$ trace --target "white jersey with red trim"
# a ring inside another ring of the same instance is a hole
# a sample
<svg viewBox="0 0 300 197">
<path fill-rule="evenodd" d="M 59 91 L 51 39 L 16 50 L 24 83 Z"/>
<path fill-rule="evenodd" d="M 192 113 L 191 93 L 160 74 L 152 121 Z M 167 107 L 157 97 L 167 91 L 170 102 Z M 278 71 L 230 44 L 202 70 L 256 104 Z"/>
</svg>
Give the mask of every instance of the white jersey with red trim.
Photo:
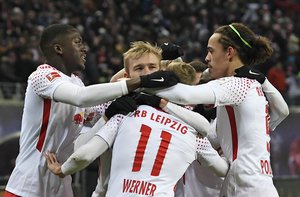
<svg viewBox="0 0 300 197">
<path fill-rule="evenodd" d="M 123 122 L 119 126 L 117 135 L 113 143 L 113 139 L 105 134 L 97 133 L 109 144 L 113 144 L 111 171 L 108 189 L 106 196 L 110 197 L 132 196 L 174 196 L 174 191 L 176 183 L 181 177 L 188 167 L 196 158 L 196 131 L 178 118 L 149 106 L 142 105 L 138 107 L 136 112 L 124 118 Z"/>
<path fill-rule="evenodd" d="M 213 89 L 216 99 L 215 105 L 217 106 L 217 122 L 216 131 L 223 151 L 225 156 L 231 164 L 230 169 L 223 184 L 221 196 L 263 196 L 278 196 L 272 181 L 272 172 L 270 162 L 270 147 L 269 124 L 268 103 L 265 97 L 260 84 L 256 81 L 245 78 L 227 77 L 212 81 L 207 84 Z"/>
<path fill-rule="evenodd" d="M 37 196 L 73 196 L 71 185 L 71 176 L 62 179 L 50 172 L 47 168 L 46 160 L 43 155 L 44 150 L 56 153 L 59 161 L 64 162 L 73 152 L 73 141 L 78 135 L 82 127 L 84 120 L 84 108 L 80 108 L 75 106 L 54 101 L 53 96 L 55 89 L 60 85 L 65 82 L 76 84 L 79 86 L 84 86 L 80 78 L 74 75 L 70 77 L 64 74 L 58 70 L 45 64 L 38 67 L 37 70 L 30 75 L 26 92 L 23 115 L 20 142 L 20 152 L 17 158 L 15 167 L 11 175 L 7 185 L 6 190 L 20 196 L 28 196 L 32 197 Z"/>
<path fill-rule="evenodd" d="M 188 168 L 185 173 L 183 177 L 178 181 L 175 197 L 218 197 L 220 193 L 221 186 L 223 181 L 223 178 L 217 176 L 209 169 L 208 168 L 201 165 L 198 160 L 195 160 Z"/>
<path fill-rule="evenodd" d="M 199 160 L 199 156 L 197 161 L 196 159 L 188 168 L 181 179 L 178 181 L 176 190 L 175 197 L 215 197 L 219 196 L 222 183 L 225 178 L 217 176 L 211 169 L 210 170 L 206 164 L 200 162 L 204 160 Z M 210 144 L 210 141 L 206 137 L 202 138 L 197 137 L 197 148 L 198 154 L 202 154 L 200 155 L 207 160 L 211 160 L 216 157 L 220 155 L 214 150 Z M 220 162 L 216 162 L 216 165 L 220 165 Z"/>
</svg>

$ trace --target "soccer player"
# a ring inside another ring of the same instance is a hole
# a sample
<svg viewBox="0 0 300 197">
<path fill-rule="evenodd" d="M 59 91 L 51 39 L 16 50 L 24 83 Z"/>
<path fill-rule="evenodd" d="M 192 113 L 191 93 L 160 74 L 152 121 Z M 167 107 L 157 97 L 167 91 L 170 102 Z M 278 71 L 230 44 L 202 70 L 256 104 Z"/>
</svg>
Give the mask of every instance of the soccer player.
<svg viewBox="0 0 300 197">
<path fill-rule="evenodd" d="M 84 87 L 83 82 L 74 73 L 82 71 L 85 66 L 85 59 L 87 51 L 80 34 L 75 28 L 69 25 L 61 24 L 54 24 L 46 28 L 41 35 L 40 43 L 40 47 L 46 58 L 46 63 L 38 67 L 29 77 L 25 98 L 20 140 L 20 151 L 16 161 L 16 165 L 7 184 L 5 196 L 28 196 L 32 197 L 47 196 L 73 196 L 71 186 L 71 176 L 61 179 L 51 173 L 47 168 L 46 161 L 42 154 L 46 149 L 56 153 L 60 161 L 65 161 L 73 152 L 73 142 L 82 128 L 84 120 L 85 107 L 97 105 L 116 98 L 145 85 L 151 87 L 158 85 L 166 86 L 177 83 L 177 77 L 168 72 L 158 73 L 158 76 L 148 76 L 144 78 L 137 78 L 119 82 L 95 85 Z M 164 81 L 151 81 L 157 78 L 163 77 Z"/>
<path fill-rule="evenodd" d="M 225 156 L 230 163 L 230 169 L 223 183 L 220 196 L 279 196 L 272 182 L 272 172 L 270 162 L 270 139 L 269 132 L 275 128 L 289 113 L 287 105 L 281 96 L 277 99 L 271 98 L 280 95 L 276 89 L 268 85 L 268 80 L 262 75 L 249 67 L 263 62 L 270 57 L 273 51 L 267 38 L 255 35 L 249 28 L 240 23 L 235 23 L 219 27 L 209 39 L 207 48 L 208 52 L 206 58 L 211 76 L 216 80 L 211 81 L 206 84 L 195 86 L 191 86 L 180 84 L 168 89 L 157 91 L 157 95 L 176 103 L 185 104 L 214 104 L 217 108 L 217 133 L 220 144 Z M 269 115 L 268 104 L 262 86 L 270 99 L 269 106 L 276 106 L 275 111 L 271 111 L 271 120 Z M 248 78 L 244 78 L 246 74 Z"/>
<path fill-rule="evenodd" d="M 153 125 L 153 133 L 157 125 L 158 127 L 165 131 L 171 131 L 172 127 L 179 129 L 179 124 L 173 122 L 171 127 L 167 125 L 171 123 L 157 123 L 152 124 L 152 120 L 142 116 L 145 116 L 144 107 L 148 114 L 149 115 L 159 113 L 158 116 L 165 120 L 164 116 L 173 117 L 151 107 L 141 106 L 141 118 L 136 115 L 130 117 L 131 121 L 126 123 L 127 117 L 120 126 L 120 130 L 116 133 L 118 126 L 121 121 L 121 117 L 113 117 L 100 131 L 102 139 L 98 136 L 94 137 L 89 143 L 80 148 L 64 163 L 62 168 L 58 165 L 57 160 L 52 153 L 48 153 L 48 161 L 50 168 L 57 174 L 63 176 L 72 173 L 81 169 L 87 165 L 100 155 L 108 147 L 103 144 L 102 138 L 110 144 L 116 139 L 114 143 L 113 150 L 112 166 L 108 191 L 107 195 L 116 196 L 121 196 L 121 193 L 110 193 L 122 191 L 113 187 L 119 185 L 119 188 L 123 183 L 119 184 L 115 183 L 120 180 L 118 176 L 123 173 L 130 175 L 131 170 L 127 170 L 128 165 L 132 164 L 133 166 L 134 161 L 129 159 L 133 157 L 139 138 L 144 136 L 144 134 L 140 135 L 140 123 L 134 122 L 137 121 L 148 125 Z M 153 195 L 158 195 L 167 191 L 166 195 L 174 195 L 173 189 L 177 181 L 185 170 L 190 163 L 185 160 L 186 156 L 180 156 L 186 152 L 182 149 L 192 147 L 184 145 L 182 148 L 180 144 L 188 143 L 185 138 L 181 136 L 180 132 L 175 135 L 179 138 L 175 141 L 171 140 L 169 152 L 167 150 L 166 164 L 162 164 L 163 173 L 166 169 L 166 172 L 162 178 L 153 176 L 138 171 L 134 174 L 137 176 L 143 177 L 143 181 L 147 181 L 149 178 L 149 184 L 145 186 L 146 182 L 140 183 L 142 184 L 128 182 L 128 187 L 140 187 L 145 191 L 144 187 L 150 187 L 152 183 L 156 184 L 157 180 L 161 180 L 161 184 L 166 185 L 165 188 L 158 187 L 156 192 L 153 191 Z M 125 67 L 128 72 L 129 76 L 144 74 L 144 72 L 149 72 L 147 67 L 157 65 L 157 69 L 159 69 L 159 58 L 153 56 L 149 58 L 149 54 L 142 53 L 137 56 L 137 51 L 148 51 L 140 49 L 145 47 L 145 43 L 141 42 L 135 42 L 130 50 L 124 56 L 125 59 L 129 58 L 129 60 L 125 61 Z M 147 155 L 148 159 L 144 161 L 146 165 L 143 171 L 148 168 L 151 170 L 150 163 L 153 163 L 156 153 L 154 148 L 153 153 L 147 151 Z M 149 143 L 149 150 L 152 150 L 151 146 L 155 144 L 158 146 L 162 139 L 156 131 L 154 136 L 151 135 L 148 140 L 154 140 Z M 168 167 L 171 163 L 173 157 L 172 154 L 176 155 L 174 162 L 178 164 L 180 160 L 182 164 L 182 169 L 174 173 L 170 173 L 173 166 Z M 199 130 L 205 130 L 205 125 L 209 123 L 203 118 L 193 118 L 200 126 Z M 196 143 L 196 134 L 183 135 L 185 136 L 192 135 L 188 138 L 193 139 L 191 145 Z M 189 150 L 190 154 L 190 156 L 195 154 L 196 146 Z M 222 160 L 225 165 L 224 172 L 220 173 L 224 176 L 227 171 L 227 163 Z M 120 163 L 120 154 L 127 159 Z M 190 70 L 195 70 L 189 65 L 188 69 L 184 69 L 190 71 L 185 74 L 191 73 Z M 126 196 L 133 192 L 129 190 L 122 195 Z M 193 79 L 188 79 L 189 83 L 195 80 L 191 77 Z M 127 147 L 119 148 L 120 144 Z M 188 78 L 184 77 L 181 79 L 185 80 Z M 177 142 L 177 140 L 182 140 L 182 142 Z M 121 135 L 116 137 L 119 132 Z M 183 66 L 178 66 L 178 68 L 182 68 Z M 113 167 L 116 165 L 121 165 L 117 167 Z M 120 138 L 120 142 L 116 140 Z M 123 163 L 131 163 L 127 165 Z M 176 122 L 179 121 L 176 117 Z M 169 122 L 171 119 L 165 121 Z M 133 129 L 137 127 L 138 130 Z M 155 189 L 156 185 L 152 187 Z M 178 126 L 173 125 L 174 123 Z M 133 59 L 132 57 L 137 57 Z"/>
<path fill-rule="evenodd" d="M 178 118 L 149 106 L 141 105 L 135 112 L 121 120 L 120 116 L 114 116 L 97 134 L 89 143 L 80 147 L 61 167 L 53 153 L 47 153 L 46 156 L 49 168 L 52 172 L 61 177 L 75 172 L 85 167 L 91 162 L 104 152 L 107 148 L 113 144 L 112 163 L 108 188 L 106 196 L 129 196 L 134 193 L 137 196 L 174 196 L 174 187 L 192 161 L 198 157 L 196 153 L 197 147 L 196 138 L 197 132 L 191 127 Z M 228 169 L 228 163 L 220 157 L 215 157 L 213 161 L 220 174 L 224 176 Z M 176 164 L 176 169 L 173 165 Z"/>
<path fill-rule="evenodd" d="M 132 43 L 130 49 L 124 53 L 124 72 L 123 77 L 130 78 L 137 77 L 152 73 L 161 69 L 161 65 L 160 63 L 162 50 L 160 48 L 152 46 L 150 43 L 138 41 Z M 182 65 L 185 67 L 182 67 L 179 65 L 178 68 L 186 68 L 180 70 L 173 67 L 168 69 L 176 73 L 179 77 L 182 82 L 191 84 L 194 78 L 187 75 L 191 74 L 192 76 L 195 74 L 191 73 L 195 70 L 191 66 L 187 65 Z M 102 170 L 99 177 L 97 186 L 92 196 L 102 196 L 106 191 L 107 176 L 108 172 L 104 170 Z M 207 121 L 202 117 L 197 114 L 193 113 L 193 114 L 189 113 L 186 117 L 195 115 L 196 117 L 193 119 L 195 128 L 203 132 L 208 130 L 209 125 Z M 105 155 L 101 155 L 101 166 L 105 165 L 109 159 L 109 153 L 105 152 Z M 160 101 L 156 101 L 148 99 L 158 105 Z M 184 64 L 183 62 L 173 62 L 176 64 Z M 166 51 L 168 52 L 175 53 L 171 49 Z M 177 105 L 172 107 L 177 108 Z M 106 170 L 110 168 L 105 167 Z M 181 110 L 179 113 L 183 113 Z"/>
<path fill-rule="evenodd" d="M 207 166 L 203 163 L 196 159 L 187 169 L 182 178 L 178 181 L 175 194 L 175 197 L 196 197 L 215 196 L 219 196 L 220 191 L 221 187 L 224 177 L 217 176 L 212 170 L 208 170 Z M 208 120 L 211 124 L 210 130 L 207 138 L 212 146 L 210 149 L 214 148 L 220 152 L 220 149 L 218 141 L 215 130 L 215 108 L 213 108 L 209 105 L 198 104 L 191 110 L 198 112 Z M 192 84 L 194 85 L 206 83 L 208 82 L 210 77 L 203 74 L 203 72 L 207 69 L 207 65 L 201 61 L 196 60 L 189 63 L 192 67 L 193 66 L 196 72 L 195 75 L 195 79 Z M 197 138 L 198 143 L 202 143 L 203 139 Z"/>
</svg>

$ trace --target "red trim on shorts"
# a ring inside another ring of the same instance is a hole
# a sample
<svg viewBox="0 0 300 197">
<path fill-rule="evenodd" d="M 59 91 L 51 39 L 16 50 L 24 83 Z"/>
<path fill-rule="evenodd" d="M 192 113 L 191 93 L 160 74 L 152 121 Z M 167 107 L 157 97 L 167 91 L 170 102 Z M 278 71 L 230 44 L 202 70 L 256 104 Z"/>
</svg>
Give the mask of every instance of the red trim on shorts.
<svg viewBox="0 0 300 197">
<path fill-rule="evenodd" d="M 4 196 L 5 197 L 22 197 L 17 195 L 16 195 L 8 191 L 5 191 Z"/>
<path fill-rule="evenodd" d="M 229 118 L 231 130 L 232 142 L 232 152 L 233 150 L 232 161 L 233 161 L 237 158 L 238 144 L 237 126 L 236 124 L 235 115 L 233 108 L 234 107 L 229 106 L 225 106 L 226 108 L 227 113 Z"/>
<path fill-rule="evenodd" d="M 51 105 L 51 100 L 49 99 L 44 99 L 43 114 L 42 124 L 40 133 L 38 141 L 36 148 L 41 152 L 43 146 L 45 141 L 46 133 L 49 121 Z"/>
</svg>

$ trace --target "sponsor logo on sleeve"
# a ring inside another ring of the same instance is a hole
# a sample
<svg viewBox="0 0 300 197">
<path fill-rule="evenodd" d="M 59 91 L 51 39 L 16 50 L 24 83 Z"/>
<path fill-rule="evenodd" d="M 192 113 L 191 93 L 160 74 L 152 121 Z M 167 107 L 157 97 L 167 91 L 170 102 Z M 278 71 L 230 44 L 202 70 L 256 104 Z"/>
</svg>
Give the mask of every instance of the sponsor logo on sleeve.
<svg viewBox="0 0 300 197">
<path fill-rule="evenodd" d="M 48 74 L 47 73 L 46 78 L 51 82 L 55 79 L 61 77 L 59 73 L 57 72 L 52 72 Z"/>
</svg>

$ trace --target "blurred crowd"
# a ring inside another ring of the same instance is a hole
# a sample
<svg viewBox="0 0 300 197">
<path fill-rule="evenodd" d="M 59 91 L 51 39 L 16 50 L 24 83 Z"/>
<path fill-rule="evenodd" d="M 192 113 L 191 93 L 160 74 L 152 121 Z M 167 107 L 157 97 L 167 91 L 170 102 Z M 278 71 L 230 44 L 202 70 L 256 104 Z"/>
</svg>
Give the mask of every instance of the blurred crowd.
<svg viewBox="0 0 300 197">
<path fill-rule="evenodd" d="M 42 0 L 0 0 L 0 82 L 15 82 L 26 83 L 28 75 L 40 64 L 44 61 L 38 46 L 39 36 L 44 27 L 53 23 L 67 23 L 76 27 L 81 31 L 89 51 L 85 70 L 83 77 L 86 84 L 91 84 L 109 81 L 110 77 L 123 67 L 122 54 L 129 46 L 130 42 L 138 40 L 148 41 L 159 45 L 165 42 L 171 42 L 180 45 L 184 51 L 183 59 L 188 62 L 196 59 L 205 60 L 207 40 L 217 26 L 237 22 L 243 22 L 260 35 L 268 37 L 272 42 L 275 52 L 272 58 L 265 65 L 256 65 L 258 69 L 267 75 L 272 83 L 278 88 L 290 105 L 297 104 L 297 99 L 300 95 L 298 86 L 300 73 L 300 0 L 262 0 L 258 1 L 240 0 L 188 0 L 184 1 L 178 0 L 130 0 L 126 1 L 118 0 Z"/>
</svg>

